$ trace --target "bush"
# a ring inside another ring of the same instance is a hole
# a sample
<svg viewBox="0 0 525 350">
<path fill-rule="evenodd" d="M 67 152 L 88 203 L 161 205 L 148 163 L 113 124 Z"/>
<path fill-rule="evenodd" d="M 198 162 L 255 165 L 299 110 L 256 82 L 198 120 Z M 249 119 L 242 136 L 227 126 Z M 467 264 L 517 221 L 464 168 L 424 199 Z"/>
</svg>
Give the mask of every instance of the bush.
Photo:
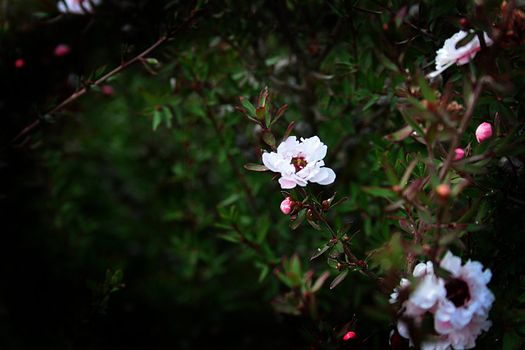
<svg viewBox="0 0 525 350">
<path fill-rule="evenodd" d="M 525 203 L 523 117 L 525 8 L 520 1 L 359 2 L 337 1 L 102 1 L 94 6 L 60 12 L 54 0 L 40 1 L 5 1 L 0 11 L 1 133 L 1 198 L 4 215 L 0 259 L 0 346 L 7 349 L 108 348 L 201 348 L 207 346 L 233 348 L 398 349 L 410 346 L 426 348 L 431 340 L 462 349 L 473 338 L 478 348 L 520 349 L 524 335 L 525 284 L 520 256 L 525 244 L 522 213 Z M 286 156 L 284 164 L 262 161 L 291 135 L 311 140 L 317 135 L 327 147 L 324 168 L 334 169 L 335 182 L 314 172 L 307 187 L 295 175 L 314 161 L 310 147 Z M 456 317 L 446 332 L 436 324 L 448 301 L 458 309 L 472 307 L 476 315 Z M 466 261 L 478 261 L 493 274 L 487 291 L 480 272 Z M 455 275 L 449 250 L 462 259 L 465 275 Z M 296 187 L 279 179 L 291 166 Z M 429 260 L 434 270 L 413 276 Z M 399 293 L 392 303 L 388 301 L 395 287 Z M 483 323 L 490 309 L 491 328 Z M 455 322 L 468 322 L 468 330 Z"/>
</svg>

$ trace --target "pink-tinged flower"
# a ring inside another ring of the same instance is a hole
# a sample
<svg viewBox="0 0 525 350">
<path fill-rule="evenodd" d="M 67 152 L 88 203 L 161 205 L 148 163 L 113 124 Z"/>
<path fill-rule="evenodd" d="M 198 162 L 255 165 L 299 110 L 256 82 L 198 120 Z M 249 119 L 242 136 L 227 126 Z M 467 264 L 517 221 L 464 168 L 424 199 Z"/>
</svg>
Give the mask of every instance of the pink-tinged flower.
<svg viewBox="0 0 525 350">
<path fill-rule="evenodd" d="M 280 210 L 281 210 L 283 214 L 288 215 L 292 211 L 294 202 L 292 201 L 290 197 L 286 197 L 281 203 L 280 206 Z"/>
<path fill-rule="evenodd" d="M 63 13 L 67 13 L 81 15 L 91 13 L 93 12 L 95 6 L 99 5 L 101 2 L 101 0 L 60 0 L 57 6 L 59 11 Z"/>
<path fill-rule="evenodd" d="M 469 349 L 475 347 L 475 340 L 483 331 L 487 331 L 492 324 L 488 319 L 489 311 L 495 298 L 487 286 L 492 276 L 491 271 L 485 268 L 477 261 L 468 261 L 463 266 L 460 258 L 448 251 L 439 265 L 452 274 L 445 283 L 446 295 L 440 302 L 434 316 L 434 326 L 437 333 L 447 336 L 453 348 L 458 349 Z"/>
<path fill-rule="evenodd" d="M 483 142 L 492 136 L 492 126 L 491 124 L 487 122 L 482 122 L 477 128 L 475 132 L 476 138 L 479 144 Z"/>
<path fill-rule="evenodd" d="M 16 60 L 15 61 L 15 68 L 20 69 L 24 67 L 25 66 L 25 62 L 24 59 L 20 58 Z"/>
<path fill-rule="evenodd" d="M 468 36 L 469 32 L 461 30 L 445 41 L 443 47 L 436 52 L 435 67 L 436 70 L 428 75 L 432 79 L 454 64 L 463 65 L 467 63 L 476 56 L 477 52 L 481 50 L 481 45 L 478 37 L 476 34 L 469 42 L 462 46 L 457 47 L 458 43 Z M 484 35 L 484 39 L 487 46 L 491 46 L 493 42 L 485 32 Z"/>
<path fill-rule="evenodd" d="M 458 161 L 462 159 L 463 159 L 464 155 L 465 155 L 465 151 L 461 148 L 457 148 L 453 151 L 455 152 L 454 159 L 454 161 Z"/>
<path fill-rule="evenodd" d="M 437 306 L 440 300 L 445 297 L 446 291 L 444 281 L 436 276 L 434 273 L 433 265 L 431 261 L 424 263 L 420 263 L 414 267 L 413 275 L 417 283 L 414 290 L 410 294 L 407 300 L 403 302 L 402 308 L 404 311 L 397 323 L 397 330 L 402 337 L 409 339 L 411 345 L 414 345 L 410 338 L 408 324 L 402 319 L 409 318 L 413 320 L 416 327 L 420 327 L 422 323 L 425 314 L 433 311 Z M 425 340 L 421 345 L 422 349 L 446 349 L 448 345 L 444 343 L 444 339 Z M 397 303 L 400 289 L 409 288 L 411 284 L 409 280 L 403 278 L 400 283 L 400 287 L 395 288 L 391 296 L 390 303 Z"/>
<path fill-rule="evenodd" d="M 69 54 L 71 50 L 69 46 L 65 44 L 60 44 L 56 46 L 54 50 L 54 55 L 58 57 L 62 57 L 67 55 Z"/>
<path fill-rule="evenodd" d="M 290 136 L 278 146 L 277 152 L 267 152 L 263 153 L 262 158 L 263 164 L 269 169 L 274 172 L 280 173 L 282 177 L 278 180 L 282 189 L 291 189 L 298 185 L 304 187 L 310 182 L 317 183 L 323 185 L 329 185 L 335 181 L 336 175 L 333 170 L 324 166 L 324 158 L 327 152 L 327 146 L 320 141 L 319 137 L 316 136 L 305 139 L 301 138 L 299 142 L 295 136 Z"/>
<path fill-rule="evenodd" d="M 100 88 L 101 91 L 103 95 L 107 96 L 111 96 L 114 95 L 114 90 L 112 86 L 110 85 L 102 85 Z"/>
<path fill-rule="evenodd" d="M 402 313 L 397 323 L 397 330 L 402 337 L 409 339 L 410 345 L 414 345 L 410 338 L 409 329 L 406 319 L 411 318 L 415 327 L 420 327 L 426 314 L 432 315 L 434 320 L 434 332 L 423 339 L 421 348 L 427 350 L 468 349 L 475 347 L 475 341 L 480 334 L 490 328 L 491 323 L 488 319 L 488 314 L 494 300 L 494 294 L 486 287 L 491 278 L 491 271 L 485 268 L 478 262 L 469 261 L 463 265 L 459 257 L 454 256 L 451 252 L 447 252 L 440 264 L 441 268 L 450 272 L 450 277 L 444 279 L 436 276 L 431 262 L 417 264 L 415 268 L 413 274 L 417 282 L 415 289 L 411 292 L 409 298 L 402 303 Z M 395 304 L 398 300 L 399 289 L 410 287 L 411 282 L 406 279 L 402 279 L 399 287 L 395 289 L 391 296 L 390 302 Z"/>
</svg>

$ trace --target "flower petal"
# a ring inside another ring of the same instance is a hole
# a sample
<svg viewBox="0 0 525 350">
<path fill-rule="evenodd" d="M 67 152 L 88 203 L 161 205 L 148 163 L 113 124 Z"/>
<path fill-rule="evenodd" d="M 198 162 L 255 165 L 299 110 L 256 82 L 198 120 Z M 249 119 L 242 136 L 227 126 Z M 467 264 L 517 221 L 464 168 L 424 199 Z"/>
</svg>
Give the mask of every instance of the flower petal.
<svg viewBox="0 0 525 350">
<path fill-rule="evenodd" d="M 281 172 L 280 162 L 281 160 L 277 153 L 273 152 L 269 153 L 268 152 L 264 152 L 262 156 L 262 160 L 264 165 L 269 169 L 274 172 Z"/>
<path fill-rule="evenodd" d="M 289 178 L 281 177 L 278 181 L 281 186 L 282 189 L 291 189 L 296 187 L 297 183 L 293 180 Z"/>
</svg>

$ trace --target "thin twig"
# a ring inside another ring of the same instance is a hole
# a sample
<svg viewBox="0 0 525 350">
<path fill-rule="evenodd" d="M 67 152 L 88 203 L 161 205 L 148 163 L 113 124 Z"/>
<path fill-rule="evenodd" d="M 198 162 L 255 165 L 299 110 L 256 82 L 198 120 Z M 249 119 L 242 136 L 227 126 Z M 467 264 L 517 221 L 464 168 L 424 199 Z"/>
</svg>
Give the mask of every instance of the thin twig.
<svg viewBox="0 0 525 350">
<path fill-rule="evenodd" d="M 58 105 L 46 113 L 44 115 L 52 115 L 69 105 L 85 94 L 94 86 L 98 86 L 119 73 L 131 66 L 137 62 L 142 62 L 146 56 L 163 44 L 167 41 L 171 39 L 183 29 L 192 23 L 198 11 L 196 10 L 192 10 L 190 16 L 178 27 L 170 33 L 162 36 L 153 44 L 145 50 L 133 58 L 123 63 L 92 83 L 88 87 L 84 87 L 72 94 Z M 14 143 L 32 131 L 41 124 L 41 119 L 36 119 L 36 120 L 24 128 L 11 142 Z"/>
</svg>

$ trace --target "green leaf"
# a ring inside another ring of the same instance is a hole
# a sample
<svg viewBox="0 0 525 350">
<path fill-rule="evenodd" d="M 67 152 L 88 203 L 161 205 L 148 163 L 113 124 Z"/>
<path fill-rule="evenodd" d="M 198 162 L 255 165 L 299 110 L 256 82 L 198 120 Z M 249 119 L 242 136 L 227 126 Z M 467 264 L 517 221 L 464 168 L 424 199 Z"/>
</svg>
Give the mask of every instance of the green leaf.
<svg viewBox="0 0 525 350">
<path fill-rule="evenodd" d="M 157 109 L 156 108 L 153 112 L 152 128 L 154 132 L 156 130 L 162 121 L 162 116 L 161 112 Z"/>
<path fill-rule="evenodd" d="M 310 226 L 316 230 L 320 231 L 321 229 L 321 228 L 315 221 L 308 218 L 307 217 L 307 221 L 310 225 Z"/>
<path fill-rule="evenodd" d="M 401 129 L 393 133 L 386 135 L 385 138 L 387 140 L 396 142 L 401 141 L 405 139 L 410 136 L 413 131 L 413 129 L 409 124 Z"/>
<path fill-rule="evenodd" d="M 297 215 L 297 218 L 294 220 L 290 222 L 290 228 L 293 230 L 297 229 L 302 223 L 306 217 L 306 209 L 302 209 Z"/>
<path fill-rule="evenodd" d="M 315 293 L 320 290 L 323 285 L 328 278 L 330 277 L 330 273 L 327 271 L 326 271 L 322 273 L 315 282 L 311 289 L 311 293 Z"/>
<path fill-rule="evenodd" d="M 269 131 L 264 131 L 262 137 L 264 142 L 273 149 L 277 148 L 276 147 L 276 140 L 273 134 Z"/>
<path fill-rule="evenodd" d="M 367 193 L 371 195 L 376 197 L 380 197 L 390 199 L 396 198 L 397 196 L 395 192 L 394 192 L 390 189 L 378 187 L 363 187 L 362 190 Z"/>
<path fill-rule="evenodd" d="M 265 166 L 261 164 L 252 163 L 248 163 L 244 165 L 244 168 L 251 171 L 262 172 L 268 171 L 269 169 Z"/>
<path fill-rule="evenodd" d="M 330 288 L 331 291 L 333 289 L 343 281 L 347 276 L 349 271 L 347 270 L 346 270 L 342 272 L 331 282 L 329 289 Z"/>
<path fill-rule="evenodd" d="M 271 126 L 275 124 L 284 114 L 288 107 L 288 105 L 286 104 L 282 106 L 277 110 L 277 111 L 270 125 Z"/>
<path fill-rule="evenodd" d="M 420 76 L 418 82 L 419 80 L 419 84 L 423 97 L 429 102 L 435 102 L 436 100 L 436 95 L 434 91 L 428 84 L 424 76 Z"/>
<path fill-rule="evenodd" d="M 372 107 L 379 99 L 379 96 L 377 95 L 373 95 L 370 99 L 365 105 L 362 110 L 363 111 L 365 111 Z"/>
<path fill-rule="evenodd" d="M 227 241 L 234 243 L 239 243 L 240 241 L 238 234 L 234 232 L 230 233 L 224 234 L 219 235 L 219 237 Z"/>
<path fill-rule="evenodd" d="M 242 105 L 246 110 L 251 117 L 257 118 L 256 108 L 253 105 L 250 101 L 242 97 L 241 96 L 240 101 Z"/>
<path fill-rule="evenodd" d="M 335 245 L 328 243 L 323 246 L 324 247 L 319 248 L 311 255 L 310 260 L 311 261 L 315 259 L 323 254 Z"/>
</svg>

